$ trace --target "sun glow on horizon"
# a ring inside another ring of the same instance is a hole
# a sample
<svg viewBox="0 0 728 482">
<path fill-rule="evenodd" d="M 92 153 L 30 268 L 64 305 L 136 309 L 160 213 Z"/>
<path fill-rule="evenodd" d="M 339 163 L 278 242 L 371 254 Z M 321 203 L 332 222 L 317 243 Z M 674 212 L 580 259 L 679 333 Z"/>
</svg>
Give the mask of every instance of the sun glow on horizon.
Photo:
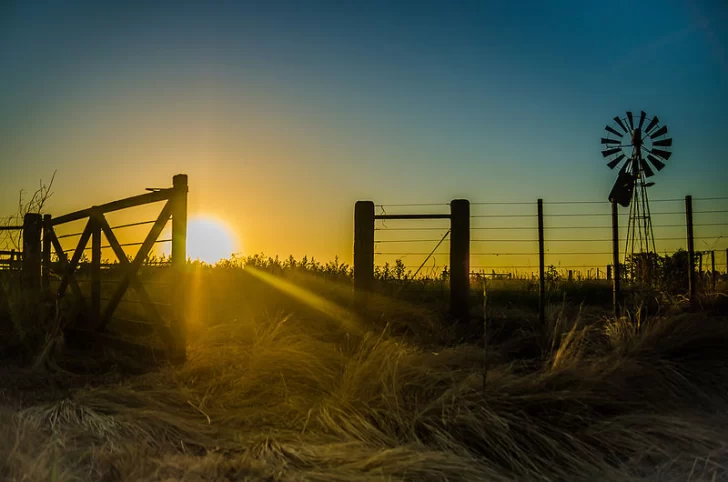
<svg viewBox="0 0 728 482">
<path fill-rule="evenodd" d="M 206 263 L 213 264 L 223 259 L 230 258 L 232 254 L 238 250 L 237 241 L 235 236 L 224 222 L 213 217 L 208 216 L 194 217 L 188 221 L 187 236 L 187 254 L 189 259 L 202 261 Z"/>
</svg>

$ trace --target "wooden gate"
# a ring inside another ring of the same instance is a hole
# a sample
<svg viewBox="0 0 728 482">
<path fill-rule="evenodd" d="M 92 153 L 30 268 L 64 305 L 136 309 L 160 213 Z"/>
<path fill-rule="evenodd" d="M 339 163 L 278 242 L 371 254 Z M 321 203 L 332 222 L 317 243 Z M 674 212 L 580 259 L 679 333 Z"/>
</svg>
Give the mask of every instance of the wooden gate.
<svg viewBox="0 0 728 482">
<path fill-rule="evenodd" d="M 136 294 L 138 303 L 142 309 L 141 319 L 123 320 L 126 326 L 137 327 L 126 331 L 146 335 L 155 333 L 163 348 L 162 352 L 168 360 L 182 361 L 185 357 L 184 300 L 184 280 L 186 268 L 187 195 L 188 191 L 187 176 L 183 174 L 173 177 L 173 188 L 147 189 L 152 192 L 93 207 L 54 218 L 49 215 L 43 217 L 42 286 L 47 293 L 54 289 L 54 296 L 61 300 L 70 289 L 75 298 L 80 314 L 67 329 L 76 336 L 94 343 L 99 339 L 118 342 L 123 345 L 134 344 L 144 345 L 139 337 L 135 339 L 122 333 L 110 334 L 109 327 L 130 287 Z M 170 278 L 171 292 L 167 303 L 155 302 L 138 274 L 155 244 L 164 241 L 171 242 L 171 260 L 168 264 L 172 271 Z M 154 203 L 165 203 L 156 219 L 112 227 L 107 220 L 106 214 Z M 151 228 L 142 242 L 122 244 L 114 230 L 151 224 Z M 82 233 L 70 235 L 57 235 L 59 228 L 70 223 L 86 220 Z M 79 269 L 82 258 L 89 258 L 84 265 L 90 289 L 82 290 Z M 70 236 L 80 236 L 74 248 L 65 251 L 59 239 Z M 116 257 L 116 263 L 102 263 L 102 249 L 110 249 Z M 160 235 L 171 218 L 172 234 L 170 240 L 160 240 Z M 138 246 L 138 251 L 133 258 L 126 254 L 124 247 Z M 103 296 L 102 285 L 111 288 L 107 297 Z M 102 247 L 102 234 L 108 244 Z M 90 250 L 90 257 L 83 255 Z M 161 308 L 167 308 L 163 314 Z"/>
</svg>

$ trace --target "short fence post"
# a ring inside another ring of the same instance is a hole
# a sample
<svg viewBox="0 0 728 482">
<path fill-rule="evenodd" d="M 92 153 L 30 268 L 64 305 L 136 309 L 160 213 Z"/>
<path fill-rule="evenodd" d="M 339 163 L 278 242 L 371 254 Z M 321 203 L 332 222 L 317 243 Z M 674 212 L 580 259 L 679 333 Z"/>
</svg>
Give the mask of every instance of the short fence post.
<svg viewBox="0 0 728 482">
<path fill-rule="evenodd" d="M 172 335 L 175 342 L 174 355 L 180 362 L 186 358 L 186 329 L 185 322 L 187 255 L 186 245 L 187 237 L 187 209 L 188 187 L 188 175 L 182 174 L 173 176 L 173 193 L 171 198 L 172 206 L 172 246 L 171 253 L 173 269 L 177 278 L 176 298 L 174 302 L 174 322 L 172 326 Z"/>
<path fill-rule="evenodd" d="M 728 249 L 727 247 L 725 251 L 726 259 L 726 273 L 728 276 Z"/>
<path fill-rule="evenodd" d="M 612 265 L 607 265 L 606 270 L 606 277 L 607 281 L 611 281 L 612 279 Z"/>
<path fill-rule="evenodd" d="M 694 243 L 693 224 L 692 201 L 692 196 L 688 194 L 685 198 L 686 219 L 687 233 L 688 257 L 688 272 L 689 294 L 689 299 L 691 303 L 695 302 L 696 285 L 695 272 L 695 258 Z"/>
<path fill-rule="evenodd" d="M 614 272 L 612 277 L 613 283 L 613 312 L 615 317 L 619 317 L 621 315 L 620 311 L 621 295 L 621 278 L 620 267 L 619 244 L 619 229 L 618 206 L 616 202 L 612 200 L 611 205 L 612 235 L 612 246 L 613 266 Z"/>
<path fill-rule="evenodd" d="M 48 294 L 50 290 L 51 254 L 52 244 L 51 245 L 52 222 L 52 217 L 49 213 L 43 216 L 43 224 L 42 228 L 43 232 L 42 243 L 42 289 L 44 293 Z"/>
<path fill-rule="evenodd" d="M 92 241 L 90 273 L 91 283 L 91 321 L 93 327 L 98 326 L 101 320 L 101 256 L 102 252 L 101 247 L 101 224 L 96 217 L 96 213 L 93 213 L 89 221 L 91 224 L 91 231 Z"/>
<path fill-rule="evenodd" d="M 539 321 L 543 324 L 545 324 L 545 261 L 544 232 L 543 209 L 543 199 L 538 199 L 537 203 L 538 221 L 539 262 Z"/>
<path fill-rule="evenodd" d="M 23 230 L 23 260 L 22 262 L 23 276 L 27 289 L 38 292 L 41 287 L 41 244 L 42 222 L 42 214 L 28 213 L 24 215 Z"/>
<path fill-rule="evenodd" d="M 715 258 L 715 252 L 713 249 L 711 252 L 711 277 L 712 291 L 715 292 L 716 288 L 716 279 Z"/>
<path fill-rule="evenodd" d="M 468 200 L 462 199 L 457 199 L 450 202 L 451 213 L 450 218 L 451 225 L 450 242 L 450 310 L 453 317 L 459 321 L 469 321 L 470 261 L 470 204 Z"/>
<path fill-rule="evenodd" d="M 696 253 L 698 260 L 698 271 L 699 279 L 701 279 L 702 281 L 703 275 L 702 269 L 703 267 L 703 256 L 704 252 L 700 251 Z"/>
<path fill-rule="evenodd" d="M 368 297 L 367 294 L 372 290 L 374 277 L 374 253 L 375 207 L 373 201 L 357 201 L 355 205 L 354 222 L 354 289 L 356 302 L 361 306 L 365 303 Z"/>
</svg>

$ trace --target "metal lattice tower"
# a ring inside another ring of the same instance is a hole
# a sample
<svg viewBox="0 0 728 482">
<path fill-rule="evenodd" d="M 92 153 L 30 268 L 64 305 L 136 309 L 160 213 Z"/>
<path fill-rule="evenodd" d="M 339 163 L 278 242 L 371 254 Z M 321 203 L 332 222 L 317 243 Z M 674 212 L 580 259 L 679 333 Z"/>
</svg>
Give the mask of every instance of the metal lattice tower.
<svg viewBox="0 0 728 482">
<path fill-rule="evenodd" d="M 617 178 L 608 199 L 630 209 L 629 220 L 624 255 L 625 260 L 651 259 L 650 254 L 655 254 L 656 250 L 647 189 L 655 183 L 646 180 L 655 175 L 653 168 L 660 172 L 665 166 L 664 162 L 671 157 L 672 138 L 667 138 L 668 126 L 659 126 L 659 120 L 657 116 L 650 118 L 647 126 L 642 129 L 648 117 L 642 110 L 636 124 L 632 112 L 627 111 L 624 119 L 618 116 L 614 118 L 615 125 L 605 127 L 608 136 L 601 139 L 601 143 L 604 147 L 602 154 L 604 158 L 611 158 L 607 164 L 612 170 L 621 164 Z"/>
</svg>

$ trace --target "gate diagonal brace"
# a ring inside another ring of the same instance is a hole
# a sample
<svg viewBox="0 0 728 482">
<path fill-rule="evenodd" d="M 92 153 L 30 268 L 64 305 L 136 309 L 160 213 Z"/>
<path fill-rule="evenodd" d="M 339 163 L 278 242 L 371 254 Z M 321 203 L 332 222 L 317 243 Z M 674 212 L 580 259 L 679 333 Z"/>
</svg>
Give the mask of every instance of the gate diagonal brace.
<svg viewBox="0 0 728 482">
<path fill-rule="evenodd" d="M 65 293 L 66 286 L 70 286 L 82 306 L 82 310 L 86 311 L 86 306 L 84 297 L 79 285 L 75 277 L 75 270 L 78 260 L 74 263 L 69 261 L 59 241 L 56 236 L 55 232 L 52 228 L 48 231 L 51 243 L 58 256 L 64 274 L 58 291 L 56 296 L 60 299 Z M 88 241 L 88 237 L 86 237 L 86 242 Z M 82 250 L 86 246 L 82 246 Z"/>
<path fill-rule="evenodd" d="M 60 284 L 58 291 L 59 297 L 61 297 L 65 294 L 70 278 L 75 278 L 75 271 L 91 236 L 93 227 L 91 221 L 89 220 L 85 227 L 74 253 Z"/>
<path fill-rule="evenodd" d="M 172 340 L 168 327 L 164 326 L 162 318 L 152 302 L 147 292 L 138 278 L 137 273 L 160 234 L 171 216 L 171 206 L 169 201 L 163 209 L 132 262 L 130 263 L 122 247 L 102 213 L 95 214 L 94 217 L 100 226 L 121 264 L 125 269 L 125 273 L 116 290 L 107 305 L 100 323 L 99 330 L 103 330 L 110 321 L 122 298 L 130 285 L 138 294 L 141 302 L 150 317 L 154 322 L 160 336 L 166 343 L 170 344 Z"/>
</svg>

